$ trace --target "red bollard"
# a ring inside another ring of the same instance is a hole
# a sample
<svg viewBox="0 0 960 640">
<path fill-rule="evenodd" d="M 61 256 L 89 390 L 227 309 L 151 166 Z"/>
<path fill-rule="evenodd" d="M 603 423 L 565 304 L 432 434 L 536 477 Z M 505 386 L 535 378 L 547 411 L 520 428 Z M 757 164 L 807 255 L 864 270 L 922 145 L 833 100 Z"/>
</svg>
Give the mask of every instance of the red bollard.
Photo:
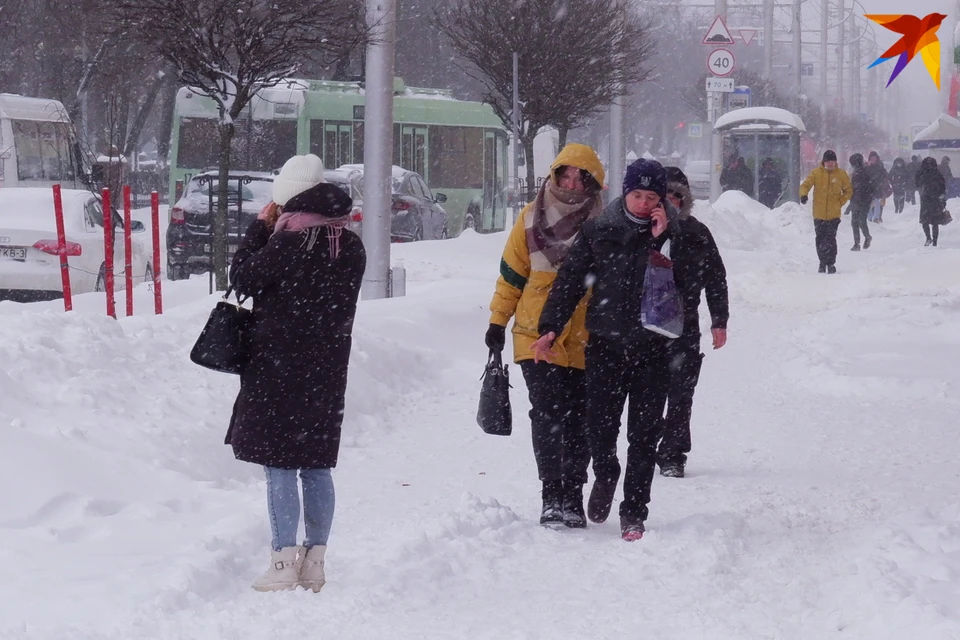
<svg viewBox="0 0 960 640">
<path fill-rule="evenodd" d="M 116 318 L 114 291 L 114 249 L 115 243 L 111 202 L 109 189 L 105 187 L 102 191 L 102 201 L 104 229 L 104 283 L 106 295 L 106 308 L 108 316 Z"/>
<path fill-rule="evenodd" d="M 159 219 L 159 193 L 154 190 L 151 194 L 152 243 L 153 241 L 153 276 L 155 307 L 155 314 L 162 314 L 161 269 L 161 261 Z"/>
<path fill-rule="evenodd" d="M 72 311 L 72 294 L 68 262 L 66 252 L 66 242 L 64 225 L 61 186 L 58 184 L 53 186 L 53 195 L 55 210 L 56 223 L 58 243 L 58 252 L 60 263 L 62 282 L 62 287 L 65 311 Z"/>
<path fill-rule="evenodd" d="M 126 317 L 133 316 L 133 284 L 132 261 L 131 215 L 131 187 L 126 184 L 123 188 L 124 222 L 124 230 L 125 286 Z"/>
</svg>

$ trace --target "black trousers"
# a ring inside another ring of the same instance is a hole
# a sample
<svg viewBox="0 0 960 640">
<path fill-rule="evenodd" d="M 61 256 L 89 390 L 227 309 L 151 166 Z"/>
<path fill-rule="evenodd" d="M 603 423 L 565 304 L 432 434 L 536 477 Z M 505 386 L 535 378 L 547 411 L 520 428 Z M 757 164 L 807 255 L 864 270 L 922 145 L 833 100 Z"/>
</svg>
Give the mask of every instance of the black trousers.
<svg viewBox="0 0 960 640">
<path fill-rule="evenodd" d="M 934 242 L 938 242 L 939 236 L 939 225 L 935 224 L 921 223 L 927 240 L 931 240 Z M 932 228 L 932 235 L 931 232 L 931 226 Z"/>
<path fill-rule="evenodd" d="M 840 219 L 832 220 L 814 220 L 816 240 L 816 247 L 818 256 L 821 264 L 828 265 L 835 265 L 837 254 L 837 240 L 836 240 Z"/>
<path fill-rule="evenodd" d="M 669 385 L 667 397 L 667 406 L 662 437 L 657 452 L 657 460 L 660 465 L 673 464 L 686 465 L 687 455 L 691 449 L 691 421 L 694 392 L 699 380 L 704 355 L 700 351 L 700 334 L 694 336 L 684 336 L 673 341 L 668 349 Z"/>
<path fill-rule="evenodd" d="M 899 214 L 903 212 L 905 205 L 906 194 L 907 193 L 903 192 L 898 194 L 894 194 L 895 213 Z"/>
<path fill-rule="evenodd" d="M 665 342 L 657 339 L 625 347 L 607 340 L 591 337 L 586 350 L 587 384 L 587 430 L 596 481 L 614 483 L 620 479 L 621 467 L 616 451 L 624 405 L 628 401 L 627 437 L 628 443 L 626 470 L 623 487 L 624 498 L 620 505 L 620 517 L 641 522 L 647 519 L 651 487 L 656 464 L 656 450 L 663 427 L 663 413 L 669 379 L 667 348 Z"/>
<path fill-rule="evenodd" d="M 543 362 L 539 363 L 528 360 L 520 363 L 532 407 L 530 413 L 533 448 L 540 480 L 546 482 L 562 480 L 568 485 L 582 485 L 586 483 L 590 456 L 585 427 L 585 399 L 586 391 L 584 371 Z"/>
<path fill-rule="evenodd" d="M 862 211 L 859 211 L 855 208 L 851 210 L 851 221 L 853 232 L 854 243 L 860 246 L 861 231 L 864 238 L 872 238 L 871 237 L 867 220 L 869 208 Z"/>
<path fill-rule="evenodd" d="M 906 193 L 906 201 L 913 205 L 916 204 L 916 190 L 908 190 Z"/>
</svg>

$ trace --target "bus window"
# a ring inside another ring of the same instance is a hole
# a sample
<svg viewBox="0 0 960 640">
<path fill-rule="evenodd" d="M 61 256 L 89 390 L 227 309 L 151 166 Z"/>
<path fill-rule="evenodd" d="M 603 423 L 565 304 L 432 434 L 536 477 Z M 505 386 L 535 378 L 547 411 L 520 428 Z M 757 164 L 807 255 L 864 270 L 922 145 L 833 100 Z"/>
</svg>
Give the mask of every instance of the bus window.
<svg viewBox="0 0 960 640">
<path fill-rule="evenodd" d="M 249 120 L 236 120 L 234 136 L 231 142 L 231 168 L 235 170 L 270 171 L 280 168 L 287 159 L 296 154 L 296 122 L 285 120 L 255 120 L 251 128 Z M 219 128 L 216 120 L 208 118 L 182 118 L 178 138 L 177 166 L 181 168 L 204 169 L 217 166 L 219 162 Z"/>
<path fill-rule="evenodd" d="M 431 175 L 427 183 L 437 188 L 456 189 L 483 189 L 483 171 L 484 132 L 481 128 L 471 127 L 447 127 L 435 126 L 430 128 L 430 155 L 429 159 Z"/>
<path fill-rule="evenodd" d="M 67 124 L 42 121 L 12 120 L 12 124 L 17 165 L 18 179 L 23 181 L 36 180 L 58 181 L 65 180 L 73 180 L 74 176 L 72 160 L 70 153 L 70 130 Z"/>
</svg>

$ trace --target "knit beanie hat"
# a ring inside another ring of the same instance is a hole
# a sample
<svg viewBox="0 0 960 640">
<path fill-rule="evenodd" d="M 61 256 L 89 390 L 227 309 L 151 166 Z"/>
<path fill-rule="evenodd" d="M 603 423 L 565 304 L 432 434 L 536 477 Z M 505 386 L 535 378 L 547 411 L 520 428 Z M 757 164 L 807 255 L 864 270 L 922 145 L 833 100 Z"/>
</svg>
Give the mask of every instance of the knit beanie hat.
<svg viewBox="0 0 960 640">
<path fill-rule="evenodd" d="M 831 150 L 826 150 L 823 155 L 822 160 L 823 163 L 830 162 L 837 162 L 837 157 L 835 151 Z"/>
<path fill-rule="evenodd" d="M 295 196 L 319 184 L 324 183 L 324 169 L 322 161 L 319 157 L 313 154 L 294 156 L 287 160 L 273 182 L 273 201 L 280 206 L 284 206 Z"/>
<path fill-rule="evenodd" d="M 628 166 L 623 180 L 622 195 L 626 196 L 629 192 L 640 189 L 656 192 L 661 198 L 665 197 L 667 189 L 667 177 L 665 169 L 659 162 L 642 158 L 635 161 Z"/>
</svg>

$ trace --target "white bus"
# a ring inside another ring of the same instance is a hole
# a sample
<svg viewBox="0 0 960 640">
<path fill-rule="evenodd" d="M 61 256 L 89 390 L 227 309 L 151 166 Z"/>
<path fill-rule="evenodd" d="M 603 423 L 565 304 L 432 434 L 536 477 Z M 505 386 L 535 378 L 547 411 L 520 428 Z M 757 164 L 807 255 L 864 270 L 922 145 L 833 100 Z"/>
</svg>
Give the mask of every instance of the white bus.
<svg viewBox="0 0 960 640">
<path fill-rule="evenodd" d="M 62 104 L 55 100 L 26 97 L 12 94 L 0 94 L 0 187 L 38 187 L 61 184 L 65 187 L 77 187 L 77 172 L 74 154 L 74 138 L 68 115 Z"/>
</svg>

